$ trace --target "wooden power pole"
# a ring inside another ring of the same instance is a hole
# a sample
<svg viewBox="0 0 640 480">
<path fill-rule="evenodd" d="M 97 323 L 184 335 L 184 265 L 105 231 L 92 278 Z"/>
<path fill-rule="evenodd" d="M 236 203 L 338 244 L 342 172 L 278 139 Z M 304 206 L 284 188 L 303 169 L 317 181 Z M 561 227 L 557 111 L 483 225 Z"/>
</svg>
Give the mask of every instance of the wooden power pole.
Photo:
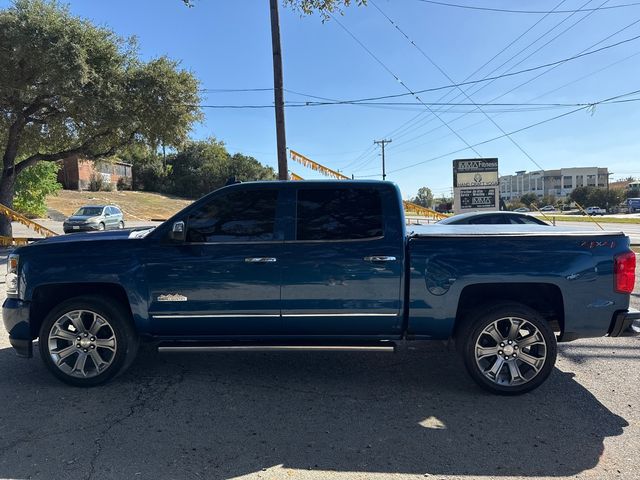
<svg viewBox="0 0 640 480">
<path fill-rule="evenodd" d="M 288 180 L 288 170 L 286 150 L 286 141 L 284 109 L 283 72 L 279 23 L 278 0 L 270 0 L 270 10 L 273 58 L 274 84 L 274 93 L 277 143 L 278 173 L 279 180 Z"/>
<path fill-rule="evenodd" d="M 391 143 L 392 141 L 391 139 L 387 140 L 383 139 L 378 141 L 374 140 L 374 144 L 377 144 L 381 145 L 382 161 L 382 176 L 383 182 L 386 178 L 385 163 L 385 146 L 387 143 Z"/>
</svg>

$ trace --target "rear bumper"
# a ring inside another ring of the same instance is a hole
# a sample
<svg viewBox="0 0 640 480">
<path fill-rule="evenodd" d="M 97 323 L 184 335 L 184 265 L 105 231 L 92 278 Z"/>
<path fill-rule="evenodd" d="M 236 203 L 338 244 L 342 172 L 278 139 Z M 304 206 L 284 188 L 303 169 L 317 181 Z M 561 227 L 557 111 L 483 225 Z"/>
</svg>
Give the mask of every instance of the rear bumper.
<svg viewBox="0 0 640 480">
<path fill-rule="evenodd" d="M 32 356 L 32 337 L 29 319 L 30 307 L 30 303 L 14 298 L 7 298 L 4 303 L 2 309 L 3 323 L 9 335 L 10 342 L 18 356 L 29 358 Z"/>
<path fill-rule="evenodd" d="M 618 312 L 614 315 L 609 332 L 609 336 L 614 337 L 640 336 L 640 311 L 633 309 L 628 309 L 630 310 Z"/>
</svg>

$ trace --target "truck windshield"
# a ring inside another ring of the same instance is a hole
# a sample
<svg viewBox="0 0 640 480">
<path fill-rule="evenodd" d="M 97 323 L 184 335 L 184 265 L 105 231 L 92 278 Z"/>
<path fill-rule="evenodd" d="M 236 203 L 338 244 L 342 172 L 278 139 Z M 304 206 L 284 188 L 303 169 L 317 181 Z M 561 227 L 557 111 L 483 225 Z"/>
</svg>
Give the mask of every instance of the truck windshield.
<svg viewBox="0 0 640 480">
<path fill-rule="evenodd" d="M 102 214 L 103 207 L 82 207 L 73 215 L 82 216 L 97 216 Z"/>
</svg>

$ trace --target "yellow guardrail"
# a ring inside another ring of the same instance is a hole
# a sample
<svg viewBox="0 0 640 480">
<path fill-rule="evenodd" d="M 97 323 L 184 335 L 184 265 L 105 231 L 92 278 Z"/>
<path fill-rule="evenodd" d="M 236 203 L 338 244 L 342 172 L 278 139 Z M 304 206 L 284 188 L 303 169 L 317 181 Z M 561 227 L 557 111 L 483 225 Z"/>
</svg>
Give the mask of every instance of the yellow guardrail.
<svg viewBox="0 0 640 480">
<path fill-rule="evenodd" d="M 17 222 L 23 224 L 37 233 L 45 237 L 56 236 L 57 233 L 25 217 L 4 205 L 0 204 L 0 214 L 5 216 L 13 222 Z M 0 236 L 0 246 L 15 246 L 26 245 L 32 239 L 24 237 L 14 237 Z"/>
</svg>

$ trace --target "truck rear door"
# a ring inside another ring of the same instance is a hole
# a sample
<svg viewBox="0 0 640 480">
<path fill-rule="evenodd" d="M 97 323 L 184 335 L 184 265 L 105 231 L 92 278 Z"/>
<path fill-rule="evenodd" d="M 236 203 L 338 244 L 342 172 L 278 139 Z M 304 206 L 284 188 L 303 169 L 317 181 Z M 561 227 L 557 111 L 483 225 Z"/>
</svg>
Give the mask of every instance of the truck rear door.
<svg viewBox="0 0 640 480">
<path fill-rule="evenodd" d="M 384 188 L 365 184 L 361 187 L 352 183 L 344 185 L 301 184 L 288 191 L 290 195 L 290 223 L 286 233 L 282 266 L 282 311 L 284 332 L 289 335 L 351 335 L 374 336 L 400 334 L 402 325 L 401 295 L 404 259 L 404 233 L 402 219 L 397 213 L 399 199 L 392 185 Z"/>
</svg>

